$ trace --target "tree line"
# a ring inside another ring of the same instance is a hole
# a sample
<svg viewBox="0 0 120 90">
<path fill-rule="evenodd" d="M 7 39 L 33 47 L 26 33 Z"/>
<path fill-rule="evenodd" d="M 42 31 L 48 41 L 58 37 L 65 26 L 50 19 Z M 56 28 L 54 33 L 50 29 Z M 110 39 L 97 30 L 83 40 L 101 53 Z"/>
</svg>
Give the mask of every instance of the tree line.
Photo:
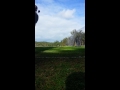
<svg viewBox="0 0 120 90">
<path fill-rule="evenodd" d="M 75 29 L 70 32 L 71 34 L 71 36 L 63 38 L 61 41 L 57 41 L 57 40 L 53 42 L 39 42 L 35 41 L 35 46 L 38 47 L 49 47 L 60 46 L 58 47 L 63 46 L 78 46 L 85 45 L 85 32 L 82 32 L 82 30 L 77 30 Z"/>
</svg>

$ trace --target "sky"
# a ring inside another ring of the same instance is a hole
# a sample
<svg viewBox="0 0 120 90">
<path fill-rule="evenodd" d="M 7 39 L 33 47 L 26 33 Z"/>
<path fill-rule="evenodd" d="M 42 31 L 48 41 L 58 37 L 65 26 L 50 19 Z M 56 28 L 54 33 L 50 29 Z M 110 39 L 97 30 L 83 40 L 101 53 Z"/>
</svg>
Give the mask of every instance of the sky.
<svg viewBox="0 0 120 90">
<path fill-rule="evenodd" d="M 38 13 L 39 17 L 39 19 L 35 27 L 35 41 L 42 41 L 49 42 L 60 41 L 66 37 L 67 37 L 71 36 L 70 32 L 74 30 L 74 29 L 79 30 L 82 28 L 84 33 L 85 31 L 85 27 L 84 29 L 85 25 L 85 0 L 35 0 L 35 4 L 37 5 L 39 10 L 40 10 L 40 13 Z"/>
</svg>

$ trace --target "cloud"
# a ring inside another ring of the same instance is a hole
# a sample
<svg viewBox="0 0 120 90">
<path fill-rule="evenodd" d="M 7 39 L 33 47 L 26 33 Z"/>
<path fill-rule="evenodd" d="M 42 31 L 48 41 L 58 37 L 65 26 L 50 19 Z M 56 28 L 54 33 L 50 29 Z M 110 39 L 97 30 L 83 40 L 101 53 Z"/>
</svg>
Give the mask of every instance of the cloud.
<svg viewBox="0 0 120 90">
<path fill-rule="evenodd" d="M 57 41 L 55 40 L 61 41 L 63 38 L 68 37 L 72 34 L 69 33 L 74 29 L 78 30 L 85 26 L 85 17 L 84 15 L 79 16 L 77 13 L 79 12 L 80 13 L 76 8 L 71 8 L 67 7 L 67 8 L 55 3 L 53 3 L 54 2 L 53 0 L 49 0 L 50 1 L 48 2 L 52 2 L 51 4 L 47 4 L 47 7 L 45 3 L 43 3 L 37 4 L 37 5 L 41 12 L 40 12 L 39 16 L 39 20 L 37 24 L 36 23 L 35 32 L 35 40 L 38 41 L 43 41 L 52 42 Z M 43 1 L 46 2 L 48 1 L 48 0 Z M 83 13 L 82 11 L 81 13 Z"/>
<path fill-rule="evenodd" d="M 65 9 L 61 11 L 57 14 L 65 18 L 73 18 L 75 16 L 73 14 L 75 13 L 75 9 L 69 10 L 70 9 L 65 10 Z"/>
<path fill-rule="evenodd" d="M 36 40 L 45 41 L 46 39 L 50 39 L 52 41 L 59 40 L 59 41 L 66 37 L 70 36 L 70 32 L 74 29 L 79 29 L 85 25 L 81 23 L 81 24 L 80 26 L 80 22 L 76 22 L 76 20 L 70 20 L 64 19 L 60 17 L 57 17 L 46 15 L 43 16 L 39 17 L 39 20 L 37 24 L 35 33 L 36 39 Z M 83 17 L 78 20 L 82 19 L 81 20 L 81 21 L 85 18 Z"/>
</svg>

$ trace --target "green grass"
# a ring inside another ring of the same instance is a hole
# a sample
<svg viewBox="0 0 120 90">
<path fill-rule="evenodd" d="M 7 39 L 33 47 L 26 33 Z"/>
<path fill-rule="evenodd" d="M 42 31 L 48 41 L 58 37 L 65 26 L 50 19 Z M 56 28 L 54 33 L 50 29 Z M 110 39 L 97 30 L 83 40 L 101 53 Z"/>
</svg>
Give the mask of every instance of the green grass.
<svg viewBox="0 0 120 90">
<path fill-rule="evenodd" d="M 45 58 L 47 59 L 40 58 L 36 58 L 35 63 L 35 86 L 36 90 L 84 90 L 85 86 L 85 58 L 73 58 L 75 59 L 67 58 L 56 58 L 58 59 L 52 58 Z M 84 51 L 85 51 L 84 47 L 40 47 L 36 47 L 35 50 L 36 57 L 41 57 L 48 56 L 52 57 L 52 55 L 55 56 L 59 56 L 57 57 L 69 55 L 75 56 L 73 55 L 81 55 L 81 53 L 84 57 Z"/>
<path fill-rule="evenodd" d="M 85 56 L 85 48 L 83 47 L 36 47 L 35 50 L 35 56 L 38 57 L 36 56 L 40 57 L 44 57 L 48 56 L 49 57 L 54 57 L 52 56 L 57 57 L 71 57 L 69 56 L 74 57 Z"/>
</svg>

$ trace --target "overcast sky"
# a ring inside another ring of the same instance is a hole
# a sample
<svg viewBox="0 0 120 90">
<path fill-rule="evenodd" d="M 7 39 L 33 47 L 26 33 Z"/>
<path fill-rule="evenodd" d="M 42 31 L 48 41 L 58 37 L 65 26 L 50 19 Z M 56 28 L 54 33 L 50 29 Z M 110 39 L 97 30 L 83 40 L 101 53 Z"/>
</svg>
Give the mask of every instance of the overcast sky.
<svg viewBox="0 0 120 90">
<path fill-rule="evenodd" d="M 35 41 L 41 41 L 52 42 L 57 41 L 55 40 L 61 41 L 63 38 L 68 37 L 72 34 L 69 33 L 74 29 L 78 30 L 84 27 L 85 25 L 85 0 L 35 0 L 35 4 L 37 5 L 40 10 L 39 16 L 39 20 L 37 24 L 36 23 L 35 32 Z M 82 30 L 85 31 L 85 29 Z"/>
</svg>

